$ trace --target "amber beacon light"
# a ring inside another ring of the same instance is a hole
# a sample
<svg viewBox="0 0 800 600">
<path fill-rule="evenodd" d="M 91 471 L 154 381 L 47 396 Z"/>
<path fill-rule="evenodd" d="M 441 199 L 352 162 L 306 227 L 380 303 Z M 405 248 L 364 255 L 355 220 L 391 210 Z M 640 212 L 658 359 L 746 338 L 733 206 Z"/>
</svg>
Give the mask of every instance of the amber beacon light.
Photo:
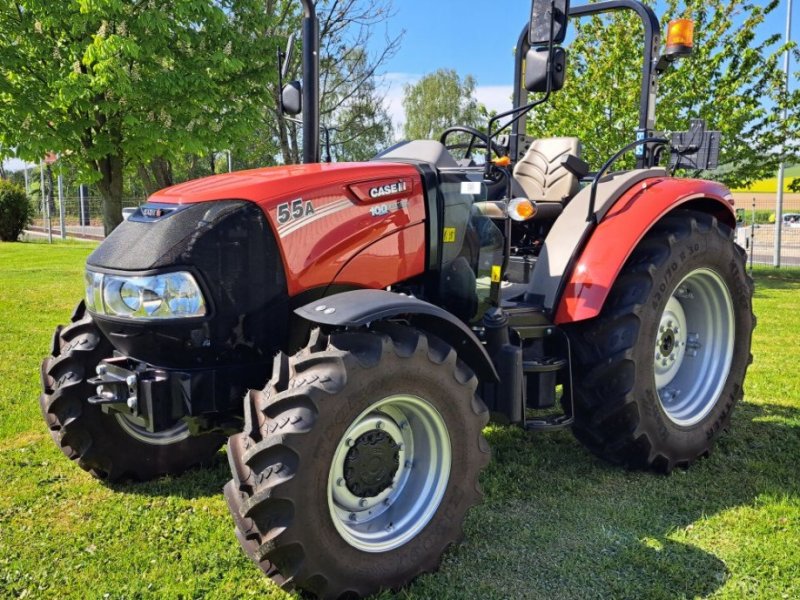
<svg viewBox="0 0 800 600">
<path fill-rule="evenodd" d="M 672 58 L 690 55 L 692 53 L 694 32 L 694 22 L 689 19 L 673 19 L 668 25 L 665 55 Z"/>
</svg>

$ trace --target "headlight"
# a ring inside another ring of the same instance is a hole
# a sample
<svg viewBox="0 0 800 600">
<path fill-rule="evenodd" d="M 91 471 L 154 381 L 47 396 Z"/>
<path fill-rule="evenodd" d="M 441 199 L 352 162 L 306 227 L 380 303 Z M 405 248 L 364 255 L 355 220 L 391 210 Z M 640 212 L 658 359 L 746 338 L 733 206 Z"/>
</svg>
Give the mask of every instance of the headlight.
<svg viewBox="0 0 800 600">
<path fill-rule="evenodd" d="M 178 272 L 142 277 L 128 277 L 98 273 L 87 271 L 85 276 L 86 286 L 86 305 L 89 310 L 98 314 L 120 317 L 134 318 L 167 319 L 205 316 L 206 312 L 205 302 L 200 289 L 194 277 L 189 272 Z"/>
</svg>

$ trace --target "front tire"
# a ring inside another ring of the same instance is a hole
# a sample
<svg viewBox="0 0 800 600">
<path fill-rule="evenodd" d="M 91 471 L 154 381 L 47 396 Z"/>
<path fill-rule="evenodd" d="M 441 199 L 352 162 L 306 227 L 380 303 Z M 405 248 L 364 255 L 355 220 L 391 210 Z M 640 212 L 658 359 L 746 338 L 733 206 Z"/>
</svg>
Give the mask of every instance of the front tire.
<svg viewBox="0 0 800 600">
<path fill-rule="evenodd" d="M 337 598 L 346 594 L 365 596 L 381 589 L 401 587 L 418 575 L 436 569 L 446 548 L 460 539 L 466 511 L 480 501 L 478 474 L 489 462 L 489 448 L 480 431 L 488 421 L 488 410 L 476 394 L 477 379 L 449 346 L 434 337 L 408 327 L 383 323 L 378 331 L 337 333 L 325 336 L 315 329 L 310 345 L 293 357 L 277 356 L 273 377 L 262 392 L 251 391 L 245 400 L 245 432 L 229 438 L 228 453 L 234 478 L 224 488 L 238 538 L 248 555 L 278 583 L 287 582 L 321 598 Z"/>
<path fill-rule="evenodd" d="M 179 474 L 194 466 L 210 462 L 223 443 L 225 438 L 215 433 L 192 437 L 184 423 L 164 432 L 151 433 L 129 421 L 123 416 L 104 413 L 100 407 L 89 403 L 87 399 L 95 394 L 94 388 L 87 380 L 95 376 L 96 368 L 102 359 L 112 356 L 113 347 L 86 312 L 82 301 L 73 315 L 71 324 L 63 328 L 59 326 L 55 331 L 51 355 L 44 360 L 41 367 L 42 393 L 39 400 L 42 413 L 54 442 L 65 455 L 98 479 L 116 481 L 124 479 L 149 480 L 162 475 Z"/>
<path fill-rule="evenodd" d="M 616 280 L 600 315 L 591 321 L 574 325 L 569 330 L 577 372 L 585 374 L 576 381 L 574 434 L 598 457 L 631 467 L 650 467 L 667 473 L 677 466 L 685 467 L 710 452 L 719 435 L 728 426 L 734 405 L 742 398 L 745 375 L 752 358 L 750 348 L 755 318 L 752 312 L 753 283 L 745 270 L 744 252 L 734 244 L 731 230 L 709 215 L 682 209 L 664 218 L 637 246 Z"/>
</svg>

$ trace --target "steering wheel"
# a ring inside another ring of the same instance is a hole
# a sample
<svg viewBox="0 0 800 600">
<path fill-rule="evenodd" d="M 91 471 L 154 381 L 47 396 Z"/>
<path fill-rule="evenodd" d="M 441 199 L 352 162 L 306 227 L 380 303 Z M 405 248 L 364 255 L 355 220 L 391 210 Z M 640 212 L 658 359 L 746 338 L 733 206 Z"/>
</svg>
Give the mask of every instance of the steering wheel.
<svg viewBox="0 0 800 600">
<path fill-rule="evenodd" d="M 466 148 L 464 159 L 471 159 L 473 150 L 478 149 L 485 149 L 491 145 L 491 150 L 500 157 L 507 155 L 507 149 L 493 141 L 489 142 L 486 134 L 470 126 L 458 125 L 446 129 L 442 134 L 439 141 L 449 150 L 462 149 Z M 447 138 L 454 133 L 466 133 L 471 136 L 468 143 L 463 143 L 447 144 Z"/>
</svg>

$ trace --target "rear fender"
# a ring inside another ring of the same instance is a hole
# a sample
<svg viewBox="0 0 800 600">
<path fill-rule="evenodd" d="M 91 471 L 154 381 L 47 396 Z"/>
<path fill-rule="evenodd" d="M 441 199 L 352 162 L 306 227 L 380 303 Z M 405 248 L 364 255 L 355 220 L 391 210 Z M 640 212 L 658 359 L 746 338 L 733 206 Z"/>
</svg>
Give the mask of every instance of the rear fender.
<svg viewBox="0 0 800 600">
<path fill-rule="evenodd" d="M 655 224 L 667 214 L 677 209 L 691 209 L 709 213 L 732 228 L 736 228 L 733 197 L 726 187 L 716 182 L 691 179 L 681 179 L 669 177 L 634 186 L 618 199 L 597 226 L 567 276 L 555 313 L 555 324 L 571 323 L 591 319 L 599 314 L 614 282 L 623 266 L 639 242 Z"/>
<path fill-rule="evenodd" d="M 337 327 L 362 327 L 371 323 L 403 315 L 413 325 L 431 333 L 442 339 L 455 349 L 459 356 L 476 374 L 483 383 L 498 381 L 497 371 L 483 345 L 465 324 L 447 311 L 429 303 L 412 297 L 382 290 L 367 289 L 345 292 L 332 295 L 305 305 L 295 310 L 297 315 L 314 324 Z"/>
</svg>

